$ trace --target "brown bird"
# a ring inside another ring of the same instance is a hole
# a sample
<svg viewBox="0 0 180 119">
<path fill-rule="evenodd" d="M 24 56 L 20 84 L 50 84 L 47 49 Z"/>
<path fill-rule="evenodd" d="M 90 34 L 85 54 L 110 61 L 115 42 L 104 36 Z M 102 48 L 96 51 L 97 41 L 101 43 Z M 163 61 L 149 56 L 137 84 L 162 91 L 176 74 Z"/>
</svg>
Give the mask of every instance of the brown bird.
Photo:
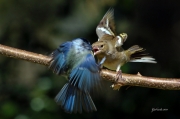
<svg viewBox="0 0 180 119">
<path fill-rule="evenodd" d="M 127 34 L 125 33 L 120 34 L 119 36 L 117 35 L 116 34 L 115 29 L 114 14 L 114 9 L 110 8 L 112 9 L 109 9 L 100 22 L 96 29 L 96 33 L 98 36 L 98 42 L 101 38 L 102 41 L 103 38 L 102 37 L 107 34 L 108 35 L 112 36 L 113 39 L 115 39 L 115 47 L 119 47 L 123 45 L 123 44 L 126 40 L 127 38 Z"/>
<path fill-rule="evenodd" d="M 116 70 L 117 74 L 116 78 L 122 78 L 122 73 L 120 69 L 125 63 L 130 62 L 139 62 L 152 63 L 156 63 L 155 59 L 143 52 L 146 50 L 142 48 L 137 45 L 135 45 L 126 50 L 125 50 L 121 47 L 126 40 L 127 38 L 127 34 L 125 33 L 118 35 L 115 34 L 114 15 L 114 11 L 113 9 L 109 9 L 102 19 L 96 29 L 96 32 L 98 36 L 98 41 L 92 44 L 94 54 L 97 58 L 99 63 L 103 65 L 105 67 L 111 70 Z"/>
</svg>

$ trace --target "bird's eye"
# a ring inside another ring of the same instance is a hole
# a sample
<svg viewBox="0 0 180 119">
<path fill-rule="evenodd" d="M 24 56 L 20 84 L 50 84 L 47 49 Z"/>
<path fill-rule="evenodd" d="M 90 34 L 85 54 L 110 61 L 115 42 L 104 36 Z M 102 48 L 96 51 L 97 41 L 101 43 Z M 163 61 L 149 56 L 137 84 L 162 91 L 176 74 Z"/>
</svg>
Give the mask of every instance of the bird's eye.
<svg viewBox="0 0 180 119">
<path fill-rule="evenodd" d="M 105 46 L 103 45 L 99 46 L 102 48 Z"/>
</svg>

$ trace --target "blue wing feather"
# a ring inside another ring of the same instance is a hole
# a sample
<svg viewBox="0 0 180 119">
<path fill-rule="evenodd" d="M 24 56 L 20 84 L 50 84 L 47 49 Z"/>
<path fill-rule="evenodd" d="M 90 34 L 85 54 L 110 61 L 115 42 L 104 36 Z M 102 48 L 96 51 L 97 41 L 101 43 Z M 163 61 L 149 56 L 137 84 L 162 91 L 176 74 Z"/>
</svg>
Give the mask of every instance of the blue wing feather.
<svg viewBox="0 0 180 119">
<path fill-rule="evenodd" d="M 55 99 L 58 104 L 67 112 L 70 113 L 74 112 L 75 113 L 79 112 L 80 114 L 82 111 L 82 107 L 85 111 L 89 112 L 92 111 L 96 111 L 96 108 L 93 102 L 89 93 L 90 90 L 100 86 L 100 81 L 99 66 L 97 65 L 95 60 L 93 56 L 90 52 L 91 48 L 91 46 L 85 42 L 81 41 L 81 39 L 76 39 L 72 41 L 74 42 L 67 42 L 62 44 L 51 54 L 52 58 L 49 68 L 53 70 L 53 72 L 60 75 L 60 74 L 69 73 L 69 83 L 65 84 L 64 86 L 58 94 Z M 85 56 L 76 64 L 76 62 L 83 53 Z M 89 54 L 86 54 L 88 50 Z M 75 60 L 72 59 L 75 58 Z M 79 53 L 80 55 L 77 54 Z"/>
<path fill-rule="evenodd" d="M 83 99 L 82 97 L 83 101 L 82 99 L 83 107 L 83 108 L 86 112 L 97 111 L 97 110 L 93 102 L 89 93 L 90 92 L 85 92 L 87 93 L 83 94 Z"/>
<path fill-rule="evenodd" d="M 53 70 L 54 73 L 58 74 L 62 74 L 66 72 L 68 68 L 68 63 L 67 65 L 66 58 L 68 53 L 71 47 L 72 42 L 71 44 L 71 42 L 66 42 L 62 44 L 57 48 L 59 49 L 57 49 L 51 54 L 52 60 L 51 60 L 49 68 Z"/>
<path fill-rule="evenodd" d="M 91 98 L 91 97 L 87 91 L 82 91 L 76 87 L 71 85 L 68 83 L 64 85 L 64 86 L 58 94 L 55 99 L 55 100 L 58 104 L 62 106 L 62 108 L 66 111 L 64 112 L 73 113 L 71 112 L 78 113 L 76 112 L 82 113 L 82 107 L 85 111 L 89 112 L 92 111 L 96 111 L 96 108 Z"/>
<path fill-rule="evenodd" d="M 85 90 L 91 91 L 89 90 L 93 88 L 94 87 L 98 87 L 100 83 L 100 79 L 99 68 L 92 54 L 88 54 L 82 63 L 80 63 L 80 65 L 73 69 L 72 70 L 70 74 L 69 80 L 70 84 L 78 87 L 79 89 L 83 90 L 87 91 Z"/>
</svg>

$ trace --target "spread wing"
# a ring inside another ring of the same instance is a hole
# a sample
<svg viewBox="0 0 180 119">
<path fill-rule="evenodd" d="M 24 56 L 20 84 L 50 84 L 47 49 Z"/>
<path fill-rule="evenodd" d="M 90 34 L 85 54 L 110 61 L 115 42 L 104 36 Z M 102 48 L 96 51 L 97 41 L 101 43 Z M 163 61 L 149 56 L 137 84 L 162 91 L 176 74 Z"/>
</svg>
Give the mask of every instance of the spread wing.
<svg viewBox="0 0 180 119">
<path fill-rule="evenodd" d="M 66 61 L 67 53 L 68 53 L 71 46 L 72 42 L 66 42 L 62 44 L 56 49 L 56 50 L 51 53 L 51 55 L 52 59 L 50 63 L 49 68 L 53 70 L 53 72 L 60 75 L 61 74 L 63 74 L 67 72 L 67 66 Z"/>
<path fill-rule="evenodd" d="M 98 25 L 96 29 L 96 33 L 97 33 L 99 39 L 104 35 L 106 34 L 115 36 L 115 32 L 114 17 L 114 9 L 112 8 L 110 8 L 106 13 Z"/>
<path fill-rule="evenodd" d="M 69 77 L 69 81 L 71 85 L 76 86 L 80 89 L 86 91 L 90 91 L 91 89 L 98 88 L 100 85 L 100 79 L 101 79 L 100 77 L 99 68 L 92 54 L 88 54 L 84 60 L 78 65 L 80 66 L 75 67 L 71 72 Z"/>
</svg>

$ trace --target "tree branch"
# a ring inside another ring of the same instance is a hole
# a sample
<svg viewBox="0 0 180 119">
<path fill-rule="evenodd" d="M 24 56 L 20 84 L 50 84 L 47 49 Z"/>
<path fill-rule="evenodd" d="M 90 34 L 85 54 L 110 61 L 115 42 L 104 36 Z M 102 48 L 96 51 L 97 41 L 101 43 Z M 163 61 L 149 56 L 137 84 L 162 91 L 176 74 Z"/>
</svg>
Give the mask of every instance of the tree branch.
<svg viewBox="0 0 180 119">
<path fill-rule="evenodd" d="M 115 72 L 108 70 L 102 69 L 101 72 L 101 77 L 102 77 L 107 80 L 113 82 L 115 82 L 115 87 L 119 88 L 122 86 L 127 86 L 125 85 L 132 86 L 137 86 L 144 87 L 161 89 L 168 90 L 180 90 L 180 79 L 166 78 L 160 78 L 141 76 L 140 74 L 134 75 L 122 73 L 122 79 L 118 79 L 118 81 L 116 81 L 116 72 Z M 49 66 L 51 59 L 51 57 L 40 54 L 35 53 L 10 47 L 9 46 L 5 46 L 0 44 L 0 54 L 4 55 L 5 56 L 19 59 L 24 60 L 31 62 L 36 63 L 47 66 Z"/>
</svg>

